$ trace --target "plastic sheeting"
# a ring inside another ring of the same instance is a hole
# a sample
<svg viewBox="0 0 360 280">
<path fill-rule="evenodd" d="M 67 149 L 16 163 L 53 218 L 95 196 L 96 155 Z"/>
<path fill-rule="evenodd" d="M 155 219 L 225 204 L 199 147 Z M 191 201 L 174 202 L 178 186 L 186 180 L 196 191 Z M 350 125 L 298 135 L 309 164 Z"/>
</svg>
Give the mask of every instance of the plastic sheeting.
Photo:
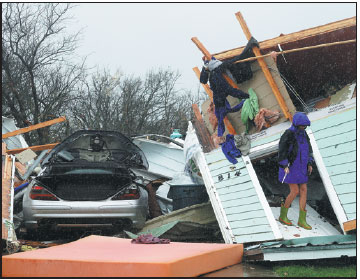
<svg viewBox="0 0 360 280">
<path fill-rule="evenodd" d="M 184 144 L 185 167 L 185 172 L 191 179 L 193 183 L 198 184 L 204 184 L 203 181 L 199 168 L 196 165 L 193 157 L 198 151 L 202 152 L 202 149 L 197 139 L 197 137 L 194 129 L 191 122 L 189 122 L 188 129 Z M 191 131 L 194 133 L 189 133 L 189 131 Z"/>
<path fill-rule="evenodd" d="M 24 138 L 21 134 L 19 135 L 13 136 L 2 140 L 6 143 L 8 150 L 15 149 L 25 148 L 29 147 Z M 19 129 L 15 124 L 15 123 L 14 119 L 2 116 L 2 134 L 8 133 Z"/>
</svg>

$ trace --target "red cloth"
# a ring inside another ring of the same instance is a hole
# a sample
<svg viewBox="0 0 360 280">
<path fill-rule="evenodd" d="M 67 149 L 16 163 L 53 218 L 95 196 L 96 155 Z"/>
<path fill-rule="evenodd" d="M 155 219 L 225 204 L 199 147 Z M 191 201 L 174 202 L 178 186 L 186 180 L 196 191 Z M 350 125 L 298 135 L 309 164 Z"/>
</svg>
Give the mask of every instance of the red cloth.
<svg viewBox="0 0 360 280">
<path fill-rule="evenodd" d="M 272 111 L 265 108 L 261 108 L 258 113 L 255 117 L 254 120 L 254 124 L 255 122 L 257 132 L 258 132 L 267 124 L 271 124 L 275 122 L 279 119 L 280 115 L 280 112 L 278 111 Z"/>
<path fill-rule="evenodd" d="M 151 234 L 144 234 L 139 236 L 135 239 L 132 239 L 131 243 L 140 244 L 169 244 L 170 242 L 170 240 L 168 239 L 161 239 L 157 237 L 155 237 Z"/>
</svg>

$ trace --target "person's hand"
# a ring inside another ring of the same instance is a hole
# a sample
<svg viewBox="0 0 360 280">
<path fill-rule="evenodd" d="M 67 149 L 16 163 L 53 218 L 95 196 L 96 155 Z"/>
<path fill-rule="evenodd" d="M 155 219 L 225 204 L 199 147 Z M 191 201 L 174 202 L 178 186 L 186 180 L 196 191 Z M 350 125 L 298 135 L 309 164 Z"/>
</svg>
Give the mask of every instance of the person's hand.
<svg viewBox="0 0 360 280">
<path fill-rule="evenodd" d="M 277 57 L 278 53 L 274 51 L 270 52 L 270 55 L 275 62 L 277 61 Z"/>
<path fill-rule="evenodd" d="M 284 170 L 287 175 L 290 171 L 288 167 L 285 167 Z"/>
<path fill-rule="evenodd" d="M 309 165 L 308 168 L 308 174 L 311 175 L 313 169 L 311 165 Z"/>
</svg>

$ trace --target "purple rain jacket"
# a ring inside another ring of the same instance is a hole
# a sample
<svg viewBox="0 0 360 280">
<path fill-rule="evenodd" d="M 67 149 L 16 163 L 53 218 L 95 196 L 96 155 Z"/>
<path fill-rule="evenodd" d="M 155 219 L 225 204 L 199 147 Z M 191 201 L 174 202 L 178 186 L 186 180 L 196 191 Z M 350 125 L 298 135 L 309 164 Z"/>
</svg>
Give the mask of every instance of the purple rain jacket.
<svg viewBox="0 0 360 280">
<path fill-rule="evenodd" d="M 309 138 L 305 130 L 299 130 L 298 125 L 310 126 L 310 121 L 304 113 L 296 113 L 293 118 L 293 123 L 291 127 L 284 132 L 280 139 L 279 146 L 278 160 L 279 168 L 279 174 L 278 178 L 281 183 L 285 175 L 284 167 L 289 166 L 290 171 L 285 178 L 284 183 L 293 183 L 298 184 L 307 183 L 308 179 L 308 165 L 312 165 L 313 162 L 312 149 Z"/>
</svg>

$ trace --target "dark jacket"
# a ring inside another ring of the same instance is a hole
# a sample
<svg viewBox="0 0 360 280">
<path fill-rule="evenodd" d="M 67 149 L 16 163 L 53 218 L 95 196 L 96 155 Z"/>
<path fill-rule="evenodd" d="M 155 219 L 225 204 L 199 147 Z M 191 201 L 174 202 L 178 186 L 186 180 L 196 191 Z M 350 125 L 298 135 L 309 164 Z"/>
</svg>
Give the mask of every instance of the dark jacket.
<svg viewBox="0 0 360 280">
<path fill-rule="evenodd" d="M 252 37 L 249 41 L 247 45 L 241 54 L 231 59 L 223 61 L 222 64 L 217 67 L 211 71 L 207 71 L 203 66 L 200 76 L 200 83 L 206 84 L 209 80 L 211 90 L 213 91 L 213 101 L 216 107 L 225 107 L 225 100 L 228 95 L 238 98 L 248 98 L 249 96 L 248 94 L 238 89 L 233 88 L 226 80 L 222 74 L 228 69 L 230 65 L 236 61 L 249 57 L 252 52 L 252 47 L 258 44 L 256 40 Z"/>
<path fill-rule="evenodd" d="M 279 142 L 278 163 L 280 167 L 285 168 L 286 166 L 287 165 L 279 164 L 286 159 L 287 159 L 291 166 L 295 160 L 297 156 L 298 150 L 298 146 L 297 141 L 295 137 L 295 133 L 289 129 L 287 129 L 281 137 Z M 306 132 L 307 131 L 304 131 L 305 133 L 309 148 L 309 159 L 308 165 L 312 165 L 313 159 L 312 153 L 313 153 L 309 138 Z"/>
</svg>

